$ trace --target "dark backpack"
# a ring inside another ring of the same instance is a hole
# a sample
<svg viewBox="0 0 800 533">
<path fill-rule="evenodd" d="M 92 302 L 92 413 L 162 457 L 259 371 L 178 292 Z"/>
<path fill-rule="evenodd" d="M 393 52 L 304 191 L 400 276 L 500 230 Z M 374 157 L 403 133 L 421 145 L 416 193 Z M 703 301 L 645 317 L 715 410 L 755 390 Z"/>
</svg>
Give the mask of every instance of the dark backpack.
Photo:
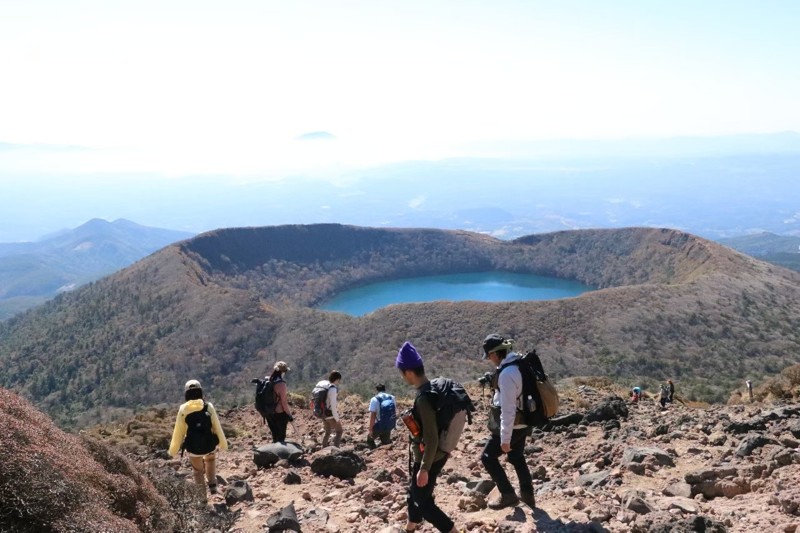
<svg viewBox="0 0 800 533">
<path fill-rule="evenodd" d="M 395 429 L 397 417 L 396 412 L 396 404 L 394 396 L 381 392 L 375 396 L 378 402 L 378 409 L 376 413 L 377 420 L 374 427 L 375 431 L 385 431 Z"/>
<path fill-rule="evenodd" d="M 517 366 L 521 372 L 523 386 L 522 397 L 522 423 L 532 427 L 541 427 L 547 424 L 548 420 L 555 415 L 558 409 L 558 396 L 556 391 L 543 369 L 541 361 L 535 350 L 531 350 L 517 360 L 502 367 L 498 372 L 508 367 Z"/>
<path fill-rule="evenodd" d="M 203 402 L 203 410 L 193 412 L 185 416 L 185 421 L 187 425 L 187 432 L 183 444 L 182 449 L 194 455 L 204 455 L 213 452 L 217 447 L 219 440 L 217 436 L 213 431 L 211 415 L 208 411 L 208 404 Z"/>
<path fill-rule="evenodd" d="M 329 415 L 330 412 L 327 408 L 327 398 L 328 392 L 331 387 L 335 387 L 335 385 L 329 383 L 327 386 L 315 386 L 313 390 L 312 390 L 310 406 L 313 411 L 315 416 L 319 418 L 324 418 Z"/>
<path fill-rule="evenodd" d="M 429 382 L 428 386 L 417 395 L 427 395 L 436 413 L 436 421 L 440 436 L 439 448 L 448 453 L 454 450 L 466 423 L 471 424 L 472 420 L 471 414 L 476 411 L 475 406 L 464 388 L 461 384 L 447 378 L 439 377 Z M 451 429 L 451 422 L 456 421 Z M 421 420 L 417 420 L 421 427 Z"/>
<path fill-rule="evenodd" d="M 257 384 L 255 398 L 255 408 L 265 421 L 267 416 L 275 413 L 277 406 L 277 398 L 273 388 L 275 384 L 283 381 L 280 377 L 273 381 L 268 378 L 255 380 Z"/>
</svg>

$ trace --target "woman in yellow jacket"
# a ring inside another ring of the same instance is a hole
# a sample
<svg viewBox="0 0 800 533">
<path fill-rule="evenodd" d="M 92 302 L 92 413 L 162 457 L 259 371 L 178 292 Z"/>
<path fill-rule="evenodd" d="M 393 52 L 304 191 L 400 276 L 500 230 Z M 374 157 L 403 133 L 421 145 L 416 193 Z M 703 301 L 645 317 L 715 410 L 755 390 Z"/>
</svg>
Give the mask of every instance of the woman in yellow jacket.
<svg viewBox="0 0 800 533">
<path fill-rule="evenodd" d="M 212 403 L 203 401 L 203 392 L 199 381 L 191 380 L 185 383 L 185 403 L 180 406 L 177 416 L 169 451 L 170 456 L 176 457 L 179 451 L 185 451 L 189 453 L 195 481 L 199 486 L 204 486 L 204 476 L 207 480 L 209 491 L 213 494 L 217 493 L 215 459 L 217 446 L 221 450 L 228 450 L 228 445 L 216 412 Z"/>
</svg>

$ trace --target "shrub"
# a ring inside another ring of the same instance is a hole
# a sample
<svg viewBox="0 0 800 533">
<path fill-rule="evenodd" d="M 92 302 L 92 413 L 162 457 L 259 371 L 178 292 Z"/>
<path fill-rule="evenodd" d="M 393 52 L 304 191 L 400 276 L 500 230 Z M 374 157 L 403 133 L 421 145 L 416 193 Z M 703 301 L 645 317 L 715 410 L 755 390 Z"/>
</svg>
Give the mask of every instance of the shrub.
<svg viewBox="0 0 800 533">
<path fill-rule="evenodd" d="M 618 388 L 610 378 L 603 376 L 582 376 L 580 377 L 575 377 L 573 380 L 576 386 L 580 386 L 583 385 L 597 389 L 607 389 Z"/>
<path fill-rule="evenodd" d="M 18 396 L 4 389 L 0 389 L 0 497 L 3 511 L 0 515 L 0 530 L 25 532 L 44 531 L 74 531 L 157 532 L 173 530 L 172 514 L 165 501 L 146 480 L 139 475 L 128 460 L 99 443 L 69 435 L 57 428 L 50 419 Z"/>
<path fill-rule="evenodd" d="M 800 364 L 795 364 L 784 369 L 781 373 L 788 381 L 790 386 L 793 387 L 800 385 Z"/>
<path fill-rule="evenodd" d="M 151 468 L 146 473 L 153 485 L 166 501 L 175 518 L 174 532 L 179 533 L 204 533 L 211 530 L 227 531 L 232 528 L 240 513 L 239 511 L 233 512 L 209 512 L 206 500 L 205 487 L 184 479 L 171 469 L 159 469 Z"/>
</svg>

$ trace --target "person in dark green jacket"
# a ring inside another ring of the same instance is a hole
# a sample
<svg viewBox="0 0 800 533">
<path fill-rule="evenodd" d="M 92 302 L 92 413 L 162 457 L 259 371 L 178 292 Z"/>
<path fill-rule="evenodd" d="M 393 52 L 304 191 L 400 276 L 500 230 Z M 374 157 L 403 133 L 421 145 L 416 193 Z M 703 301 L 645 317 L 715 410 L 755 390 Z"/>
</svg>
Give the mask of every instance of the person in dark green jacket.
<svg viewBox="0 0 800 533">
<path fill-rule="evenodd" d="M 430 397 L 424 393 L 430 388 L 430 383 L 425 374 L 422 358 L 410 342 L 405 342 L 400 349 L 395 364 L 406 383 L 415 387 L 418 392 L 415 399 L 413 410 L 414 420 L 422 432 L 411 440 L 414 459 L 407 496 L 408 516 L 406 531 L 415 531 L 425 519 L 441 532 L 448 533 L 457 533 L 454 523 L 436 504 L 433 494 L 437 478 L 446 463 L 448 456 L 444 451 L 439 449 L 439 431 L 436 421 L 435 406 L 431 404 Z"/>
</svg>

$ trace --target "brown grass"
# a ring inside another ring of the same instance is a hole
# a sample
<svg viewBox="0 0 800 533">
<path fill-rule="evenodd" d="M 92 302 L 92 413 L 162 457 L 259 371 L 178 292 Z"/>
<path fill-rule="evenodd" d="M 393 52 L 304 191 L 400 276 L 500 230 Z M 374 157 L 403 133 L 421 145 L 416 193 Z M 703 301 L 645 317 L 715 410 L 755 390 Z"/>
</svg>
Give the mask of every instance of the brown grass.
<svg viewBox="0 0 800 533">
<path fill-rule="evenodd" d="M 0 515 L 0 530 L 25 532 L 42 531 L 81 531 L 150 532 L 173 531 L 175 523 L 174 517 L 166 501 L 128 459 L 89 437 L 79 438 L 59 430 L 48 417 L 34 409 L 27 401 L 4 389 L 0 389 L 0 497 L 3 511 Z"/>
</svg>

